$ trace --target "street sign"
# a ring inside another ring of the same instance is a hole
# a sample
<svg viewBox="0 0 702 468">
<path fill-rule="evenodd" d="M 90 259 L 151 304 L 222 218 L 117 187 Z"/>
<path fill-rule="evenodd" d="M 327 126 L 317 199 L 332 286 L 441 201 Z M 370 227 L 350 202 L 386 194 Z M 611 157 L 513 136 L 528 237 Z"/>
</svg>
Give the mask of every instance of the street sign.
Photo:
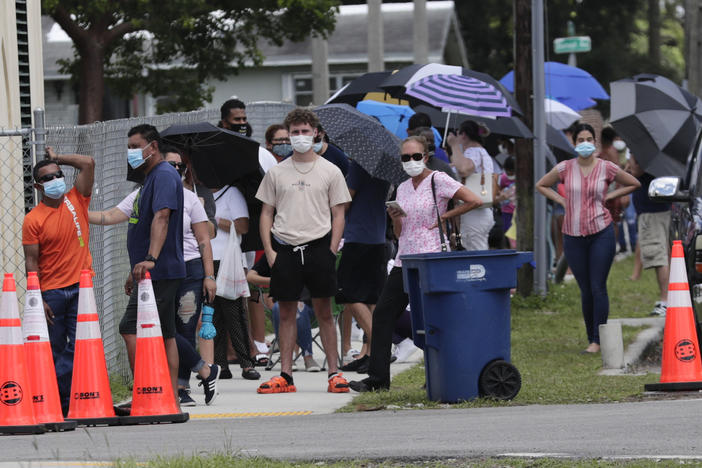
<svg viewBox="0 0 702 468">
<path fill-rule="evenodd" d="M 588 36 L 575 36 L 573 37 L 567 37 L 557 38 L 553 40 L 554 48 L 554 52 L 558 54 L 588 52 L 591 50 L 591 38 Z"/>
</svg>

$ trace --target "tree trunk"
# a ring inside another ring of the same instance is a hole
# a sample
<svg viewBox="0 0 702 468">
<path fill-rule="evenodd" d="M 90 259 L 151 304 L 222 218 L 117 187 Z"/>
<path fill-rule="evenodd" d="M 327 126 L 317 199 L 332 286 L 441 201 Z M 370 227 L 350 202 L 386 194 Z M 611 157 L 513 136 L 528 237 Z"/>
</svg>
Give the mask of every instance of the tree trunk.
<svg viewBox="0 0 702 468">
<path fill-rule="evenodd" d="M 81 58 L 80 67 L 79 90 L 79 124 L 89 124 L 103 119 L 104 75 L 104 48 L 100 41 L 95 38 L 92 38 L 79 46 L 79 50 Z"/>
<path fill-rule="evenodd" d="M 531 28 L 531 0 L 514 0 L 515 39 L 514 44 L 515 62 L 514 81 L 515 97 L 523 112 L 523 120 L 528 127 L 533 130 L 533 113 L 532 94 L 533 90 Z M 533 251 L 534 186 L 533 175 L 533 141 L 525 139 L 517 139 L 515 147 L 516 159 L 516 197 L 518 202 L 517 227 L 517 246 L 520 251 Z M 518 272 L 518 291 L 523 297 L 532 294 L 534 283 L 534 272 L 531 265 L 524 265 Z"/>
<path fill-rule="evenodd" d="M 659 0 L 648 0 L 648 11 L 647 13 L 649 25 L 648 38 L 648 50 L 650 58 L 655 65 L 660 65 L 661 61 L 661 17 Z"/>
</svg>

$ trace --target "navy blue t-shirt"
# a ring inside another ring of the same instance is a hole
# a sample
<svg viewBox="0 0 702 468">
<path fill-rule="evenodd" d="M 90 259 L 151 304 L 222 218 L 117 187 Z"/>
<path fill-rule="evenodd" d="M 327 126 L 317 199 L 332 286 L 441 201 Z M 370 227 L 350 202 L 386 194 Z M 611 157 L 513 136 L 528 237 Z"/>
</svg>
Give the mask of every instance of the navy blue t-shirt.
<svg viewBox="0 0 702 468">
<path fill-rule="evenodd" d="M 338 148 L 332 145 L 333 144 L 328 144 L 327 149 L 322 156 L 330 162 L 336 165 L 341 171 L 344 176 L 346 176 L 349 170 L 349 163 L 350 159 L 345 153 Z"/>
<path fill-rule="evenodd" d="M 632 201 L 637 214 L 646 213 L 662 212 L 671 210 L 671 203 L 664 203 L 652 201 L 648 196 L 648 191 L 650 183 L 654 178 L 653 176 L 647 173 L 645 173 L 640 177 L 638 179 L 642 185 L 632 193 Z"/>
<path fill-rule="evenodd" d="M 350 162 L 347 178 L 347 186 L 355 192 L 350 208 L 347 213 L 344 235 L 345 242 L 349 242 L 369 244 L 385 244 L 386 216 L 385 202 L 390 186 L 389 182 L 373 177 L 354 161 Z"/>
<path fill-rule="evenodd" d="M 163 161 L 154 167 L 147 175 L 134 203 L 129 223 L 127 237 L 127 248 L 132 269 L 147 256 L 150 244 L 151 226 L 155 213 L 165 208 L 172 210 L 169 219 L 167 236 L 154 268 L 150 272 L 152 280 L 185 278 L 185 266 L 183 254 L 183 186 L 178 172 L 167 162 Z"/>
</svg>

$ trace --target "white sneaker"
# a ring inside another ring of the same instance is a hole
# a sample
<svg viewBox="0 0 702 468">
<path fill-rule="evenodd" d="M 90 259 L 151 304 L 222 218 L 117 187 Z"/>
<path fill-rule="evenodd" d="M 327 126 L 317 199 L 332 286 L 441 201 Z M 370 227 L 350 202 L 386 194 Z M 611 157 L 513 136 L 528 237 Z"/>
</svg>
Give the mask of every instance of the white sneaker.
<svg viewBox="0 0 702 468">
<path fill-rule="evenodd" d="M 310 356 L 311 357 L 306 357 L 304 358 L 305 370 L 308 372 L 320 372 L 321 370 L 321 366 Z"/>
<path fill-rule="evenodd" d="M 258 354 L 268 354 L 269 350 L 269 349 L 268 345 L 264 342 L 259 342 L 255 340 L 254 341 L 254 342 L 256 346 Z"/>
<path fill-rule="evenodd" d="M 397 358 L 396 362 L 406 362 L 419 348 L 415 346 L 411 338 L 407 338 L 403 340 L 403 341 L 396 345 L 396 353 Z"/>
<path fill-rule="evenodd" d="M 650 315 L 654 316 L 665 317 L 666 315 L 667 309 L 667 305 L 665 302 L 661 301 L 657 301 L 655 304 L 654 308 Z"/>
<path fill-rule="evenodd" d="M 354 318 L 351 327 L 351 340 L 355 342 L 361 342 L 363 338 L 363 331 L 358 325 Z"/>
</svg>

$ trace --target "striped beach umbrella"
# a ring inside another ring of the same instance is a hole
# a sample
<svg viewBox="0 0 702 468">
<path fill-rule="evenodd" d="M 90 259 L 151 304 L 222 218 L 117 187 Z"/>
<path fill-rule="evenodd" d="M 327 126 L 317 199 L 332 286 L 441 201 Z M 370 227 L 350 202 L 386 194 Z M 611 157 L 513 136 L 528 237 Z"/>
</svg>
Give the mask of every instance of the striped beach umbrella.
<svg viewBox="0 0 702 468">
<path fill-rule="evenodd" d="M 510 117 L 512 113 L 506 98 L 497 88 L 490 84 L 473 77 L 461 75 L 438 74 L 427 76 L 406 86 L 406 94 L 441 109 L 445 112 L 456 112 L 471 115 L 487 117 Z"/>
</svg>

